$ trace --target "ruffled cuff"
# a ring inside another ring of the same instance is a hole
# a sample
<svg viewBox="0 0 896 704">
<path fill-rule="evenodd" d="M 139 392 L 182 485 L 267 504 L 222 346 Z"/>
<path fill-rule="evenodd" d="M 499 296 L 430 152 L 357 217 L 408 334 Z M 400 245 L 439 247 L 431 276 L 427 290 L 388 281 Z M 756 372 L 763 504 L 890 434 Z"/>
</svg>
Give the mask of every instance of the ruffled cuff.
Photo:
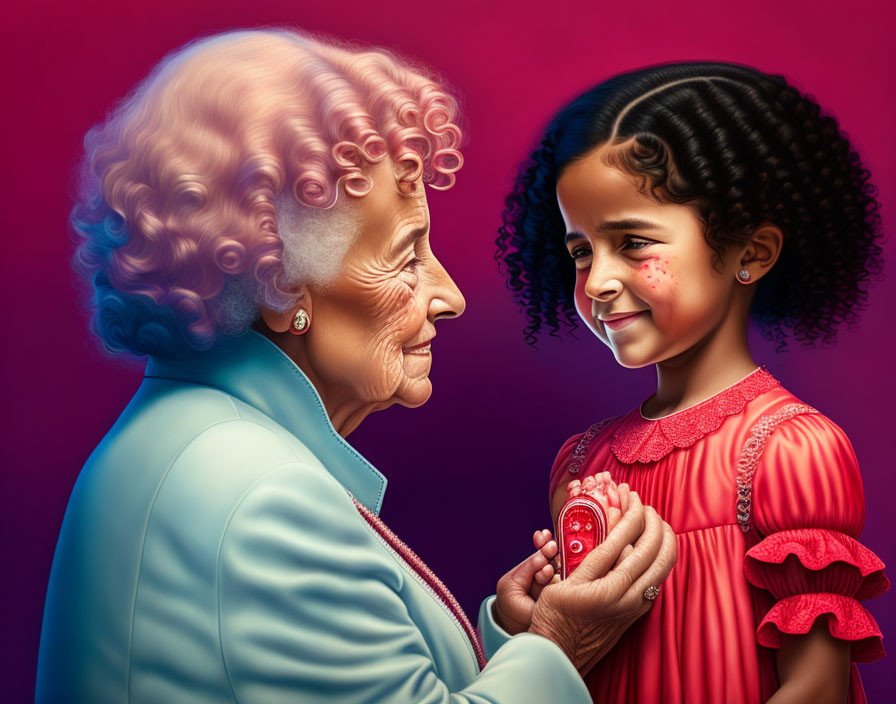
<svg viewBox="0 0 896 704">
<path fill-rule="evenodd" d="M 770 648 L 780 648 L 783 634 L 804 634 L 809 632 L 818 618 L 826 618 L 829 632 L 833 637 L 852 642 L 851 659 L 856 662 L 871 662 L 885 657 L 881 633 L 872 615 L 854 599 L 839 594 L 825 593 L 797 594 L 782 600 L 775 604 L 762 621 L 757 631 L 757 640 L 760 645 Z"/>
<path fill-rule="evenodd" d="M 745 578 L 756 587 L 770 591 L 775 598 L 780 600 L 788 596 L 809 593 L 826 592 L 843 595 L 860 601 L 877 596 L 889 589 L 889 581 L 883 573 L 884 563 L 870 550 L 850 536 L 837 531 L 824 529 L 793 529 L 773 533 L 747 552 L 744 567 Z"/>
</svg>

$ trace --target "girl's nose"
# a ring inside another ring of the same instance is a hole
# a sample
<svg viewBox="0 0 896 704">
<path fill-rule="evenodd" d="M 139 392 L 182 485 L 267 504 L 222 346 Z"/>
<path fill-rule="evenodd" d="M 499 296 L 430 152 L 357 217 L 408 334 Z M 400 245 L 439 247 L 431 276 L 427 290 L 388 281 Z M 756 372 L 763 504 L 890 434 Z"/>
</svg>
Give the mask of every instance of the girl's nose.
<svg viewBox="0 0 896 704">
<path fill-rule="evenodd" d="M 602 302 L 610 302 L 620 295 L 623 289 L 623 285 L 620 279 L 591 276 L 586 284 L 585 290 L 587 295 L 594 300 Z"/>
</svg>

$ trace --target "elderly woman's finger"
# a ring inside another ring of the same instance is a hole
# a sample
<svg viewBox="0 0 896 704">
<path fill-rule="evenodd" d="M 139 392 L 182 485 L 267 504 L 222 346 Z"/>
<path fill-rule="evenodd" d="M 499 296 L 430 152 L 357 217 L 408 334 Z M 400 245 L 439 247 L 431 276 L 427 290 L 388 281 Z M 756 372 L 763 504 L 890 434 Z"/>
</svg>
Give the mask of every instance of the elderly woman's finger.
<svg viewBox="0 0 896 704">
<path fill-rule="evenodd" d="M 620 497 L 618 489 L 615 483 L 610 478 L 606 484 L 606 488 L 607 498 L 609 506 L 617 508 L 621 507 Z"/>
<path fill-rule="evenodd" d="M 620 507 L 623 514 L 628 510 L 630 489 L 629 485 L 626 483 L 622 483 L 617 486 L 618 494 L 619 492 Z"/>
<path fill-rule="evenodd" d="M 534 580 L 540 585 L 546 585 L 551 582 L 555 574 L 553 566 L 549 563 L 535 573 Z"/>
<path fill-rule="evenodd" d="M 648 568 L 632 585 L 626 597 L 635 600 L 644 600 L 645 611 L 652 605 L 652 601 L 645 598 L 644 593 L 651 587 L 659 588 L 669 575 L 677 559 L 677 539 L 674 532 L 668 524 L 663 523 L 661 547 L 654 561 Z"/>
<path fill-rule="evenodd" d="M 627 545 L 620 554 L 619 558 L 618 558 L 616 563 L 614 564 L 614 568 L 630 555 L 634 548 L 632 545 Z"/>
<path fill-rule="evenodd" d="M 554 558 L 558 555 L 559 551 L 559 546 L 557 542 L 553 540 L 549 540 L 548 542 L 543 545 L 540 549 L 541 554 L 550 562 Z"/>
<path fill-rule="evenodd" d="M 613 530 L 618 523 L 622 516 L 621 509 L 610 506 L 607 510 L 607 514 L 608 532 Z"/>
<path fill-rule="evenodd" d="M 664 524 L 662 520 L 652 507 L 645 507 L 645 525 L 644 530 L 635 543 L 632 552 L 624 559 L 619 562 L 605 578 L 610 581 L 611 594 L 616 594 L 620 597 L 627 592 L 636 581 L 653 565 L 660 553 L 664 537 Z"/>
<path fill-rule="evenodd" d="M 613 530 L 609 532 L 606 540 L 589 553 L 569 578 L 583 582 L 593 580 L 604 575 L 610 570 L 622 551 L 626 546 L 636 542 L 643 532 L 645 527 L 646 510 L 635 492 L 631 492 L 629 510 Z"/>
</svg>

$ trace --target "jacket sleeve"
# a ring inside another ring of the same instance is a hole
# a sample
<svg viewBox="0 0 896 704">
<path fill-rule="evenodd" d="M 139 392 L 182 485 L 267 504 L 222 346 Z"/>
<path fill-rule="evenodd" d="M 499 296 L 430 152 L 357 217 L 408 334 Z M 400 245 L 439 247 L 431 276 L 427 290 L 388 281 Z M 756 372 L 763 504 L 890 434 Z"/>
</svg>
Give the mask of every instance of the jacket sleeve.
<svg viewBox="0 0 896 704">
<path fill-rule="evenodd" d="M 496 600 L 496 595 L 491 595 L 481 602 L 478 620 L 478 628 L 485 656 L 489 661 L 499 649 L 513 637 L 499 625 L 495 619 L 492 609 Z"/>
<path fill-rule="evenodd" d="M 547 639 L 524 633 L 503 643 L 485 669 L 458 691 L 452 692 L 440 676 L 424 635 L 415 623 L 400 593 L 406 574 L 389 553 L 381 548 L 342 487 L 321 469 L 296 462 L 282 465 L 265 474 L 243 495 L 224 530 L 218 560 L 219 630 L 223 660 L 237 701 L 274 703 L 285 702 L 419 703 L 452 702 L 591 702 L 584 683 L 562 651 Z"/>
</svg>

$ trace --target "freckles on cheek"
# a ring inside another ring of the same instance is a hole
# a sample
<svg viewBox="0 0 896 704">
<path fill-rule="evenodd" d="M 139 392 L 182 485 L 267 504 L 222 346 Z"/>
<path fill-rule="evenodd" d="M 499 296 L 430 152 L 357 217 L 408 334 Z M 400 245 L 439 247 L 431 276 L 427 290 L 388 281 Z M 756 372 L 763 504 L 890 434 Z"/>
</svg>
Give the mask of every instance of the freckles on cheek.
<svg viewBox="0 0 896 704">
<path fill-rule="evenodd" d="M 656 257 L 645 261 L 638 267 L 638 274 L 642 281 L 646 287 L 659 293 L 671 292 L 678 284 L 677 278 L 671 271 L 669 264 L 669 259 L 664 257 Z"/>
</svg>

